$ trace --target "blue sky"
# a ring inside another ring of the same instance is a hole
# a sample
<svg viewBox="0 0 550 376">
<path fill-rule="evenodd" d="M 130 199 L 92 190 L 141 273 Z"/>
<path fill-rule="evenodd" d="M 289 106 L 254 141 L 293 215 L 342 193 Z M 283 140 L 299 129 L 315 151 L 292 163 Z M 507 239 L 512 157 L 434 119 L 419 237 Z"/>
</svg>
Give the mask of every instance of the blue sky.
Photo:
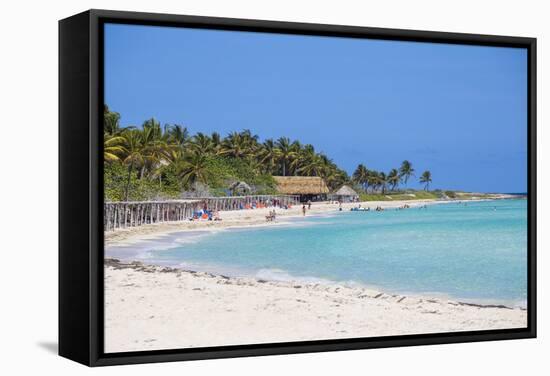
<svg viewBox="0 0 550 376">
<path fill-rule="evenodd" d="M 263 139 L 285 136 L 312 144 L 351 174 L 358 163 L 386 172 L 406 159 L 412 162 L 418 177 L 426 168 L 433 173 L 433 188 L 494 192 L 525 192 L 527 183 L 527 55 L 524 49 L 289 35 L 108 24 L 105 28 L 105 102 L 112 110 L 120 113 L 122 125 L 141 125 L 144 120 L 154 117 L 162 123 L 176 123 L 186 125 L 191 133 L 216 131 L 224 135 L 231 131 L 249 129 Z M 409 187 L 419 187 L 415 180 Z"/>
</svg>

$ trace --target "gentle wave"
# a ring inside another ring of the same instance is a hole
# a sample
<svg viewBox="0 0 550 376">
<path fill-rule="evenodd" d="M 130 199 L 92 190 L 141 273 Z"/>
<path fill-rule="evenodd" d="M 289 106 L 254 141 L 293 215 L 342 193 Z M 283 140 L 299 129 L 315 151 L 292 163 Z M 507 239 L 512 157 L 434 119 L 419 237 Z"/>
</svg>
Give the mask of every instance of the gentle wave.
<svg viewBox="0 0 550 376">
<path fill-rule="evenodd" d="M 253 276 L 257 279 L 280 282 L 298 282 L 312 284 L 336 284 L 336 282 L 320 278 L 309 276 L 294 276 L 290 274 L 286 271 L 279 269 L 259 269 Z"/>
</svg>

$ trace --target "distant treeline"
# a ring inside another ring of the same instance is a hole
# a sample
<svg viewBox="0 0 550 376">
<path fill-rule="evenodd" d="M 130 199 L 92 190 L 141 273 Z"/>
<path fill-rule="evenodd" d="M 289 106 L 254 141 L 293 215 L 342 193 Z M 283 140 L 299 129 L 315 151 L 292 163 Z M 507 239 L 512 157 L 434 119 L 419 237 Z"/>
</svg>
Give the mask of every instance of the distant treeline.
<svg viewBox="0 0 550 376">
<path fill-rule="evenodd" d="M 410 161 L 404 160 L 398 170 L 397 168 L 391 169 L 387 174 L 379 171 L 368 169 L 363 164 L 359 164 L 353 174 L 352 179 L 354 182 L 360 185 L 367 194 L 370 188 L 372 193 L 378 192 L 385 194 L 387 190 L 395 191 L 402 182 L 406 185 L 411 177 L 415 176 L 415 171 Z M 426 170 L 420 175 L 419 182 L 424 185 L 424 190 L 429 191 L 429 186 L 432 181 L 432 176 L 430 171 Z"/>
</svg>

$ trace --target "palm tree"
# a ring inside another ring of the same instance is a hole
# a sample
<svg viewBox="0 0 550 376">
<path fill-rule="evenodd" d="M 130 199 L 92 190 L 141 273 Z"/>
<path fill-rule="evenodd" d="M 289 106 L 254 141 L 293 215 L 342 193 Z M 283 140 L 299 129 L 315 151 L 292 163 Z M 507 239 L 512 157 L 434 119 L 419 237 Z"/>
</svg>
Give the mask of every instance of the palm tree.
<svg viewBox="0 0 550 376">
<path fill-rule="evenodd" d="M 306 176 L 322 176 L 325 168 L 325 165 L 320 155 L 316 154 L 311 156 L 306 160 L 304 160 L 303 165 L 297 171 Z"/>
<path fill-rule="evenodd" d="M 320 176 L 328 185 L 328 177 L 334 174 L 337 168 L 333 161 L 325 154 L 323 153 L 319 153 L 318 156 L 321 166 L 316 176 Z"/>
<path fill-rule="evenodd" d="M 326 183 L 332 191 L 344 185 L 349 183 L 349 177 L 346 172 L 337 168 L 330 168 L 327 172 L 325 178 Z"/>
<path fill-rule="evenodd" d="M 388 174 L 387 178 L 388 182 L 391 186 L 391 190 L 394 191 L 397 186 L 398 186 L 400 179 L 399 173 L 397 169 L 393 168 Z"/>
<path fill-rule="evenodd" d="M 202 132 L 198 132 L 195 136 L 192 137 L 189 143 L 189 148 L 193 153 L 198 154 L 208 155 L 213 154 L 215 150 L 214 145 L 211 139 L 208 135 L 203 134 Z"/>
<path fill-rule="evenodd" d="M 120 136 L 112 136 L 106 133 L 104 135 L 104 144 L 103 148 L 104 152 L 104 161 L 109 162 L 120 161 L 120 157 L 126 150 L 123 145 L 124 138 Z"/>
<path fill-rule="evenodd" d="M 145 150 L 143 142 L 142 132 L 137 129 L 131 129 L 123 131 L 122 135 L 124 139 L 123 146 L 125 149 L 125 156 L 123 160 L 123 163 L 128 166 L 128 172 L 124 196 L 126 201 L 128 201 L 129 193 L 129 188 L 131 179 L 131 175 L 135 167 L 143 166 L 145 161 Z"/>
<path fill-rule="evenodd" d="M 385 192 L 387 185 L 388 182 L 386 174 L 383 172 L 379 172 L 377 176 L 377 184 L 381 189 L 381 193 L 384 194 L 385 194 Z"/>
<path fill-rule="evenodd" d="M 214 151 L 216 154 L 219 153 L 220 149 L 221 149 L 222 143 L 221 135 L 217 132 L 212 132 L 211 137 L 212 144 Z"/>
<path fill-rule="evenodd" d="M 140 179 L 143 179 L 148 172 L 150 174 L 158 169 L 159 165 L 165 163 L 168 159 L 168 151 L 169 145 L 167 142 L 167 136 L 164 135 L 159 122 L 153 118 L 143 123 L 143 128 L 141 132 L 143 152 L 144 162 L 141 167 L 140 174 Z"/>
<path fill-rule="evenodd" d="M 425 184 L 425 190 L 428 191 L 429 189 L 429 185 L 432 181 L 432 179 L 431 172 L 427 170 L 423 172 L 419 180 L 420 183 Z"/>
<path fill-rule="evenodd" d="M 120 114 L 116 112 L 111 112 L 106 104 L 104 107 L 104 133 L 110 136 L 117 135 L 120 131 L 119 120 L 120 122 Z"/>
<path fill-rule="evenodd" d="M 189 186 L 197 182 L 207 184 L 212 175 L 211 171 L 209 169 L 207 157 L 203 154 L 191 154 L 186 156 L 177 162 L 177 174 L 182 180 L 183 184 Z"/>
<path fill-rule="evenodd" d="M 298 171 L 300 168 L 302 162 L 305 162 L 302 156 L 303 149 L 301 143 L 296 140 L 291 143 L 290 148 L 291 154 L 289 157 L 289 166 L 288 164 L 289 175 L 298 175 Z"/>
<path fill-rule="evenodd" d="M 295 156 L 295 151 L 291 148 L 290 139 L 286 137 L 282 137 L 277 140 L 276 144 L 280 152 L 280 160 L 282 168 L 282 176 L 286 176 L 287 169 L 289 161 Z"/>
<path fill-rule="evenodd" d="M 249 159 L 255 156 L 258 151 L 259 147 L 258 140 L 258 136 L 253 134 L 249 129 L 244 129 L 246 130 L 241 131 L 239 135 L 242 142 L 243 152 L 243 158 Z"/>
<path fill-rule="evenodd" d="M 267 139 L 262 145 L 258 153 L 258 160 L 263 167 L 264 167 L 264 171 L 269 173 L 273 173 L 276 166 L 277 161 L 280 157 L 280 150 L 277 148 L 273 139 Z"/>
<path fill-rule="evenodd" d="M 245 129 L 241 133 L 240 132 L 241 136 L 245 142 L 250 148 L 254 148 L 256 145 L 258 141 L 258 137 L 257 135 L 253 135 L 251 131 L 249 129 Z"/>
<path fill-rule="evenodd" d="M 165 135 L 167 136 L 167 140 L 171 143 L 183 149 L 189 140 L 189 132 L 187 128 L 181 125 L 176 124 L 170 125 L 166 124 L 165 127 Z"/>
<path fill-rule="evenodd" d="M 163 133 L 162 130 L 161 126 L 159 122 L 153 118 L 151 118 L 143 123 L 142 125 L 143 133 L 144 137 L 148 140 L 156 140 L 161 138 Z"/>
<path fill-rule="evenodd" d="M 367 191 L 368 189 L 369 183 L 368 179 L 369 175 L 369 170 L 363 164 L 359 164 L 353 174 L 353 178 L 354 182 L 361 185 L 364 190 Z"/>
<path fill-rule="evenodd" d="M 162 174 L 166 167 L 172 163 L 172 157 L 173 155 L 172 150 L 177 150 L 180 148 L 168 143 L 163 139 L 159 139 L 161 140 L 156 140 L 148 145 L 147 144 L 146 151 L 146 162 L 149 168 L 149 173 L 152 178 L 158 178 L 159 182 L 159 187 L 162 187 Z"/>
<path fill-rule="evenodd" d="M 408 181 L 408 180 L 412 175 L 413 177 L 415 171 L 412 166 L 412 163 L 407 160 L 403 161 L 400 168 L 399 169 L 399 173 L 400 177 L 404 182 L 406 186 Z"/>
<path fill-rule="evenodd" d="M 225 155 L 236 158 L 245 158 L 249 156 L 248 153 L 249 148 L 247 144 L 248 140 L 240 133 L 236 132 L 232 132 L 224 139 L 220 153 L 221 155 Z"/>
<path fill-rule="evenodd" d="M 328 185 L 334 182 L 337 178 L 334 171 L 334 166 L 332 161 L 323 153 L 315 154 L 308 157 L 304 162 L 301 168 L 297 172 L 304 174 L 307 176 L 316 176 L 322 178 L 319 182 L 321 190 L 324 181 Z"/>
<path fill-rule="evenodd" d="M 367 184 L 372 187 L 372 192 L 375 193 L 373 192 L 379 188 L 380 179 L 379 181 L 379 174 L 377 171 L 373 170 L 368 170 L 367 179 Z"/>
<path fill-rule="evenodd" d="M 311 163 L 316 155 L 315 151 L 313 146 L 309 144 L 302 146 L 299 141 L 294 141 L 290 146 L 291 151 L 293 154 L 290 158 L 290 162 L 288 166 L 289 175 L 309 175 L 303 171 L 304 166 Z"/>
</svg>

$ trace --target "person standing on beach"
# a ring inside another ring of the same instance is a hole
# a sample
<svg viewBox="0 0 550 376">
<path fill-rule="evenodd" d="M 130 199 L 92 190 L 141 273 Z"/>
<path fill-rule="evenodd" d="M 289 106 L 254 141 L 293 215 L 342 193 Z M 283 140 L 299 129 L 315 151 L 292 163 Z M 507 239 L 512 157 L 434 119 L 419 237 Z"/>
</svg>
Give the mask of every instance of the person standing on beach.
<svg viewBox="0 0 550 376">
<path fill-rule="evenodd" d="M 308 203 L 308 210 L 312 209 L 311 208 L 311 200 L 308 200 L 307 205 Z"/>
<path fill-rule="evenodd" d="M 307 211 L 306 206 L 306 204 L 304 203 L 302 208 L 303 216 L 307 215 L 306 214 L 306 209 Z"/>
</svg>

